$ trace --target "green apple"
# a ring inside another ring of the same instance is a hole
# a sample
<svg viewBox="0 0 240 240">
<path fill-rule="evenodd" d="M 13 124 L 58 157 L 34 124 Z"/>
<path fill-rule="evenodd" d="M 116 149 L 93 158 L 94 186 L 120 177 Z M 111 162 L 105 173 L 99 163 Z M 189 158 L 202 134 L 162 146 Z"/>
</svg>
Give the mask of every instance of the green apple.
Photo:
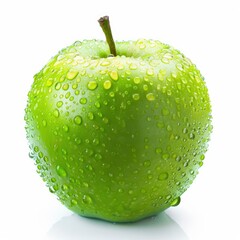
<svg viewBox="0 0 240 240">
<path fill-rule="evenodd" d="M 100 23 L 105 32 L 108 44 L 104 41 L 92 40 L 78 41 L 62 50 L 45 65 L 41 71 L 34 76 L 34 81 L 28 95 L 28 102 L 25 112 L 26 129 L 30 147 L 30 155 L 34 160 L 37 166 L 37 171 L 52 193 L 56 194 L 61 202 L 74 212 L 83 216 L 103 219 L 116 222 L 126 222 L 135 221 L 158 213 L 180 202 L 180 197 L 192 183 L 202 165 L 211 132 L 211 109 L 209 95 L 204 79 L 194 64 L 179 51 L 156 40 L 147 40 L 143 39 L 123 42 L 111 40 L 111 32 L 108 17 L 100 18 Z"/>
</svg>

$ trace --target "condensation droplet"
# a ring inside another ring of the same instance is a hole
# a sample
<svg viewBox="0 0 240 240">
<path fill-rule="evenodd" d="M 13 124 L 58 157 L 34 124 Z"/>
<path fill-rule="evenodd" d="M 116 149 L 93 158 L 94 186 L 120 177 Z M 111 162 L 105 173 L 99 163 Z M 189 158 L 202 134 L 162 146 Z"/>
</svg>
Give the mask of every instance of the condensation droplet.
<svg viewBox="0 0 240 240">
<path fill-rule="evenodd" d="M 98 85 L 96 81 L 89 81 L 87 86 L 89 90 L 95 90 L 96 89 Z"/>
<path fill-rule="evenodd" d="M 67 175 L 67 173 L 65 169 L 58 165 L 56 168 L 57 174 L 61 177 L 66 177 Z"/>
<path fill-rule="evenodd" d="M 104 89 L 108 89 L 107 90 L 111 88 L 112 84 L 110 80 L 106 80 L 103 84 Z"/>
<path fill-rule="evenodd" d="M 110 72 L 110 76 L 113 80 L 117 81 L 115 80 L 118 80 L 118 72 L 114 71 L 112 71 Z"/>
<path fill-rule="evenodd" d="M 61 83 L 57 82 L 59 83 L 56 83 L 55 88 L 57 90 L 59 90 L 61 87 Z"/>
<path fill-rule="evenodd" d="M 162 149 L 160 148 L 156 148 L 155 151 L 157 154 L 161 153 L 162 151 Z"/>
<path fill-rule="evenodd" d="M 169 115 L 169 110 L 165 108 L 163 108 L 162 111 L 162 115 L 165 116 Z"/>
<path fill-rule="evenodd" d="M 76 199 L 72 199 L 71 202 L 72 205 L 74 206 L 78 204 L 77 200 Z"/>
<path fill-rule="evenodd" d="M 133 70 L 137 69 L 137 65 L 133 63 L 132 62 L 129 66 L 130 69 Z"/>
<path fill-rule="evenodd" d="M 62 101 L 58 101 L 56 105 L 57 105 L 58 109 L 59 108 L 63 105 L 63 102 Z"/>
<path fill-rule="evenodd" d="M 153 93 L 148 93 L 146 96 L 146 97 L 148 101 L 152 101 L 155 100 L 155 97 Z"/>
<path fill-rule="evenodd" d="M 103 66 L 109 66 L 110 64 L 110 62 L 105 60 L 103 62 L 102 61 L 100 65 Z"/>
<path fill-rule="evenodd" d="M 181 199 L 182 198 L 178 197 L 176 198 L 171 202 L 171 206 L 178 206 L 180 204 L 181 200 Z"/>
<path fill-rule="evenodd" d="M 100 108 L 101 106 L 100 102 L 96 101 L 98 102 L 95 102 L 94 106 L 95 104 L 95 107 Z"/>
<path fill-rule="evenodd" d="M 76 117 L 75 115 L 74 122 L 75 124 L 80 125 L 82 123 L 82 119 L 81 116 L 77 115 Z"/>
<path fill-rule="evenodd" d="M 150 160 L 146 160 L 145 162 L 144 160 L 144 165 L 145 167 L 149 167 L 151 165 L 151 161 Z"/>
<path fill-rule="evenodd" d="M 178 156 L 174 159 L 179 162 L 180 160 L 181 162 L 181 156 Z"/>
<path fill-rule="evenodd" d="M 65 83 L 62 87 L 63 90 L 68 90 L 69 88 L 69 84 L 67 83 Z"/>
<path fill-rule="evenodd" d="M 139 77 L 135 77 L 133 80 L 133 81 L 135 84 L 139 84 L 141 80 Z"/>
<path fill-rule="evenodd" d="M 67 76 L 66 74 L 67 79 L 72 80 L 78 75 L 78 71 L 77 70 L 73 70 L 71 69 L 67 74 Z"/>
<path fill-rule="evenodd" d="M 152 69 L 147 69 L 146 73 L 149 77 L 150 76 L 154 75 L 154 70 Z"/>
<path fill-rule="evenodd" d="M 87 103 L 87 99 L 85 98 L 81 98 L 79 102 L 82 104 L 86 104 Z"/>
<path fill-rule="evenodd" d="M 90 111 L 87 115 L 90 120 L 93 120 L 94 118 L 94 114 L 91 112 Z"/>
<path fill-rule="evenodd" d="M 43 120 L 42 123 L 45 128 L 47 125 L 47 121 L 45 120 Z"/>
<path fill-rule="evenodd" d="M 132 98 L 135 100 L 139 100 L 140 99 L 140 95 L 137 93 L 136 93 L 132 95 Z"/>
<path fill-rule="evenodd" d="M 189 136 L 190 139 L 194 139 L 195 138 L 195 134 L 194 133 L 190 133 Z"/>
<path fill-rule="evenodd" d="M 59 117 L 60 114 L 58 109 L 55 109 L 53 113 L 54 117 L 57 117 L 55 118 Z"/>
<path fill-rule="evenodd" d="M 169 155 L 170 154 L 166 153 L 162 155 L 162 158 L 165 160 L 169 159 Z"/>
<path fill-rule="evenodd" d="M 92 202 L 92 198 L 88 195 L 83 195 L 82 202 L 83 200 L 83 203 L 87 204 L 91 204 Z"/>
<path fill-rule="evenodd" d="M 50 79 L 46 81 L 46 86 L 48 87 L 52 86 L 53 82 L 54 81 Z"/>
<path fill-rule="evenodd" d="M 130 195 L 133 194 L 133 190 L 129 190 L 128 192 Z"/>
<path fill-rule="evenodd" d="M 188 133 L 188 129 L 186 128 L 184 128 L 183 131 L 184 134 Z"/>
<path fill-rule="evenodd" d="M 61 188 L 62 188 L 63 191 L 67 191 L 68 190 L 68 186 L 64 184 L 63 184 Z"/>
<path fill-rule="evenodd" d="M 69 131 L 69 127 L 66 125 L 64 125 L 63 128 L 64 131 L 67 132 Z"/>
<path fill-rule="evenodd" d="M 169 176 L 167 172 L 162 172 L 164 173 L 160 173 L 158 177 L 158 180 L 163 181 L 168 179 L 168 175 Z"/>
</svg>

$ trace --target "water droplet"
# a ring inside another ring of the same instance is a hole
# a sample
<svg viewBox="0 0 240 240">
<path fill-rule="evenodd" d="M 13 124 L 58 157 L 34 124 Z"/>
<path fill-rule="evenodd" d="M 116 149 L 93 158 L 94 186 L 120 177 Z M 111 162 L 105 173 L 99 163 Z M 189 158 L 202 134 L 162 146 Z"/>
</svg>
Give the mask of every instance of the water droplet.
<svg viewBox="0 0 240 240">
<path fill-rule="evenodd" d="M 176 68 L 181 71 L 183 71 L 183 67 L 182 64 L 178 63 L 177 65 L 176 63 Z"/>
<path fill-rule="evenodd" d="M 68 90 L 69 88 L 69 84 L 67 83 L 65 83 L 62 87 L 63 90 Z"/>
<path fill-rule="evenodd" d="M 94 119 L 94 114 L 91 112 L 90 112 L 87 114 L 89 119 L 92 120 Z"/>
<path fill-rule="evenodd" d="M 93 140 L 93 144 L 96 145 L 100 144 L 99 143 L 99 139 L 95 138 Z"/>
<path fill-rule="evenodd" d="M 68 186 L 64 184 L 63 184 L 61 188 L 62 188 L 63 191 L 67 191 L 68 190 Z"/>
<path fill-rule="evenodd" d="M 117 81 L 115 80 L 118 80 L 118 72 L 114 71 L 112 71 L 110 72 L 110 76 L 113 80 Z"/>
<path fill-rule="evenodd" d="M 101 160 L 102 159 L 102 155 L 100 153 L 96 153 L 94 156 L 96 160 Z"/>
<path fill-rule="evenodd" d="M 146 96 L 147 100 L 151 101 L 155 100 L 155 97 L 153 93 L 148 93 Z"/>
<path fill-rule="evenodd" d="M 57 90 L 59 90 L 61 87 L 61 83 L 57 82 L 59 83 L 56 83 L 55 88 Z"/>
<path fill-rule="evenodd" d="M 67 171 L 66 173 L 65 169 L 58 165 L 56 168 L 57 174 L 61 177 L 66 177 L 67 175 Z"/>
<path fill-rule="evenodd" d="M 51 186 L 50 185 L 49 190 L 51 193 L 55 193 L 56 191 L 54 187 L 55 186 Z"/>
<path fill-rule="evenodd" d="M 56 105 L 57 105 L 58 109 L 59 108 L 63 105 L 63 102 L 62 101 L 58 101 Z"/>
<path fill-rule="evenodd" d="M 109 66 L 110 64 L 110 62 L 105 60 L 103 62 L 102 61 L 100 65 L 103 66 Z"/>
<path fill-rule="evenodd" d="M 105 117 L 101 120 L 106 124 L 109 122 L 108 118 Z"/>
<path fill-rule="evenodd" d="M 129 190 L 128 192 L 130 195 L 133 194 L 133 190 Z"/>
<path fill-rule="evenodd" d="M 190 162 L 186 161 L 183 166 L 186 167 L 188 167 L 189 163 Z"/>
<path fill-rule="evenodd" d="M 53 112 L 54 117 L 57 117 L 55 118 L 59 117 L 60 114 L 58 109 L 55 109 Z"/>
<path fill-rule="evenodd" d="M 46 86 L 48 87 L 52 86 L 53 82 L 54 81 L 50 79 L 46 81 Z"/>
<path fill-rule="evenodd" d="M 91 171 L 93 170 L 93 167 L 91 165 L 87 165 L 87 169 Z"/>
<path fill-rule="evenodd" d="M 163 181 L 168 179 L 168 173 L 166 172 L 162 172 L 164 173 L 160 173 L 158 177 L 158 180 Z"/>
<path fill-rule="evenodd" d="M 71 69 L 67 74 L 67 76 L 66 74 L 67 79 L 72 80 L 78 75 L 78 71 L 76 70 Z"/>
<path fill-rule="evenodd" d="M 41 152 L 39 152 L 38 155 L 39 158 L 42 158 L 43 157 L 43 153 Z"/>
<path fill-rule="evenodd" d="M 166 153 L 162 155 L 162 158 L 165 160 L 169 159 L 169 154 Z"/>
<path fill-rule="evenodd" d="M 76 117 L 75 115 L 74 122 L 75 124 L 80 125 L 82 123 L 82 119 L 81 116 L 77 115 Z"/>
<path fill-rule="evenodd" d="M 120 187 L 118 190 L 119 193 L 122 193 L 123 191 L 122 187 L 121 189 Z"/>
<path fill-rule="evenodd" d="M 67 132 L 69 131 L 69 127 L 66 125 L 64 125 L 63 128 L 64 131 Z"/>
<path fill-rule="evenodd" d="M 76 199 L 72 199 L 71 202 L 72 205 L 74 206 L 78 204 L 77 200 Z"/>
<path fill-rule="evenodd" d="M 195 138 L 195 134 L 194 133 L 190 133 L 189 136 L 190 139 L 194 139 Z"/>
<path fill-rule="evenodd" d="M 98 85 L 96 81 L 89 81 L 87 86 L 89 90 L 92 90 L 96 89 Z"/>
<path fill-rule="evenodd" d="M 140 99 L 140 95 L 137 93 L 135 94 L 133 94 L 132 97 L 134 100 L 139 100 Z"/>
<path fill-rule="evenodd" d="M 160 148 L 156 148 L 155 151 L 157 154 L 161 153 L 162 151 L 162 149 Z"/>
<path fill-rule="evenodd" d="M 72 89 L 76 89 L 78 86 L 78 84 L 72 84 Z"/>
<path fill-rule="evenodd" d="M 86 104 L 87 103 L 87 99 L 85 98 L 81 98 L 79 102 L 82 104 Z"/>
<path fill-rule="evenodd" d="M 169 115 L 169 110 L 165 108 L 163 108 L 162 111 L 163 116 L 165 116 Z"/>
<path fill-rule="evenodd" d="M 110 80 L 106 80 L 103 84 L 104 89 L 108 89 L 107 90 L 111 88 L 112 84 Z"/>
<path fill-rule="evenodd" d="M 152 174 L 148 174 L 148 178 L 150 181 L 153 177 L 153 175 Z"/>
<path fill-rule="evenodd" d="M 110 97 L 114 97 L 115 95 L 115 93 L 114 92 L 110 92 L 109 95 Z"/>
<path fill-rule="evenodd" d="M 135 84 L 139 84 L 141 80 L 139 77 L 135 77 L 133 80 Z"/>
<path fill-rule="evenodd" d="M 150 160 L 146 160 L 145 162 L 144 160 L 144 165 L 145 167 L 149 167 L 151 165 L 151 161 Z"/>
<path fill-rule="evenodd" d="M 168 58 L 162 57 L 161 60 L 163 63 L 168 64 L 170 63 L 168 62 L 170 62 Z"/>
<path fill-rule="evenodd" d="M 178 206 L 180 204 L 181 200 L 181 199 L 182 198 L 178 197 L 176 198 L 171 202 L 171 206 Z"/>
<path fill-rule="evenodd" d="M 34 147 L 34 152 L 38 152 L 39 151 L 39 147 L 37 146 Z"/>
<path fill-rule="evenodd" d="M 143 86 L 143 90 L 146 91 L 148 90 L 148 85 L 144 84 Z"/>
<path fill-rule="evenodd" d="M 100 102 L 96 101 L 98 102 L 95 102 L 94 106 L 95 104 L 95 107 L 100 108 L 101 107 Z"/>
<path fill-rule="evenodd" d="M 205 155 L 203 154 L 201 155 L 200 156 L 200 160 L 204 160 L 205 159 Z"/>
<path fill-rule="evenodd" d="M 174 159 L 179 162 L 180 160 L 181 162 L 181 156 L 178 156 Z"/>
<path fill-rule="evenodd" d="M 167 131 L 172 131 L 172 127 L 169 125 L 167 125 L 167 129 L 166 127 Z"/>
<path fill-rule="evenodd" d="M 138 48 L 139 47 L 141 50 L 146 48 L 146 46 L 144 42 L 144 40 L 140 39 L 137 41 Z"/>
<path fill-rule="evenodd" d="M 88 195 L 83 195 L 82 202 L 83 200 L 83 203 L 87 204 L 91 204 L 92 202 L 92 198 Z"/>
<path fill-rule="evenodd" d="M 167 195 L 166 198 L 168 200 L 172 198 L 172 196 L 171 195 Z"/>
<path fill-rule="evenodd" d="M 45 128 L 47 125 L 47 124 L 46 120 L 43 120 L 42 123 Z"/>
<path fill-rule="evenodd" d="M 146 74 L 150 76 L 154 75 L 154 70 L 152 69 L 147 69 Z"/>
<path fill-rule="evenodd" d="M 129 66 L 130 69 L 133 70 L 137 69 L 137 65 L 133 63 L 132 62 Z"/>
<path fill-rule="evenodd" d="M 184 134 L 188 133 L 188 129 L 186 128 L 184 128 L 183 131 Z"/>
</svg>

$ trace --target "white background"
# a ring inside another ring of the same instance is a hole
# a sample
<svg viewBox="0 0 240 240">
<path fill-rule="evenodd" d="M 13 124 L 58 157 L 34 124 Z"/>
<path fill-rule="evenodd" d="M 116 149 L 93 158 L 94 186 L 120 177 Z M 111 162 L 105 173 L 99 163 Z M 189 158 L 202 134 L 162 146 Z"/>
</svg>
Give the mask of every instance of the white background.
<svg viewBox="0 0 240 240">
<path fill-rule="evenodd" d="M 224 239 L 239 240 L 240 210 L 239 188 L 240 155 L 239 146 L 240 132 L 239 127 L 240 83 L 240 8 L 237 0 L 219 1 L 172 0 L 156 1 L 107 0 L 61 1 L 50 0 L 33 1 L 1 0 L 0 5 L 0 152 L 0 240 L 31 239 L 55 239 L 62 240 L 81 239 L 85 240 L 100 239 L 108 240 L 123 239 L 147 239 L 180 240 Z M 34 164 L 28 156 L 28 145 L 26 140 L 23 120 L 27 97 L 33 79 L 33 75 L 41 69 L 46 62 L 62 48 L 72 44 L 75 40 L 92 39 L 105 39 L 96 19 L 107 14 L 110 16 L 114 38 L 118 40 L 135 40 L 139 38 L 157 39 L 173 46 L 181 51 L 195 63 L 205 77 L 212 102 L 214 130 L 205 162 L 197 178 L 190 188 L 182 197 L 182 202 L 178 207 L 169 209 L 164 213 L 152 218 L 133 224 L 113 224 L 84 218 L 74 215 L 57 201 L 55 196 L 50 193 L 36 172 Z"/>
</svg>

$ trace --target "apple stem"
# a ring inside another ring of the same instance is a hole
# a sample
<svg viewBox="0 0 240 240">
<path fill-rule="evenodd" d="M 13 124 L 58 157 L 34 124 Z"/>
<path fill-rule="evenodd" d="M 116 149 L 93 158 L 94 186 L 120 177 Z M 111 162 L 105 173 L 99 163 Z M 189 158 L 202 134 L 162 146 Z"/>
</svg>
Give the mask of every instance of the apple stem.
<svg viewBox="0 0 240 240">
<path fill-rule="evenodd" d="M 116 51 L 115 42 L 114 42 L 112 34 L 110 25 L 109 16 L 103 16 L 105 17 L 101 17 L 98 21 L 105 35 L 107 43 L 108 43 L 111 55 L 115 56 L 117 55 Z"/>
</svg>

